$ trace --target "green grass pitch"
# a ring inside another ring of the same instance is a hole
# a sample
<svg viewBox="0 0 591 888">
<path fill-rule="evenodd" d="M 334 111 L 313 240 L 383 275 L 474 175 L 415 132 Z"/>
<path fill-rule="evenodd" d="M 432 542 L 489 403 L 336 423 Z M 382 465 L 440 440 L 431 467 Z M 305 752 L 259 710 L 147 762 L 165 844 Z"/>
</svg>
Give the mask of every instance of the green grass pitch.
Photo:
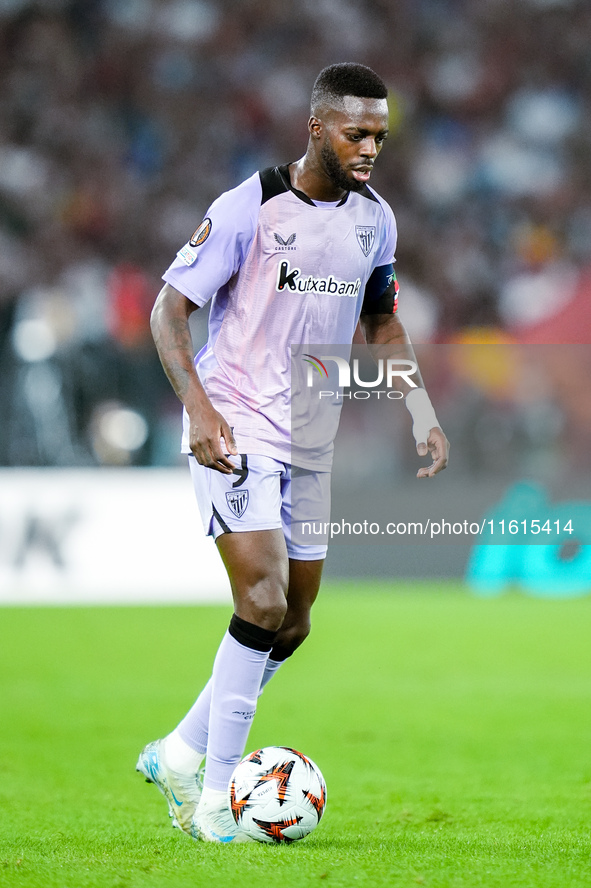
<svg viewBox="0 0 591 888">
<path fill-rule="evenodd" d="M 3 609 L 0 613 L 0 885 L 47 888 L 147 888 L 344 886 L 387 886 L 572 888 L 591 885 L 591 599 L 545 602 L 515 595 L 480 601 L 453 584 L 405 583 L 329 583 L 316 606 L 313 634 L 295 658 L 284 667 L 262 696 L 248 746 L 290 744 L 310 755 L 321 766 L 328 784 L 328 809 L 318 829 L 302 842 L 283 847 L 261 845 L 209 846 L 170 828 L 164 799 L 134 771 L 137 753 L 147 741 L 167 733 L 184 713 L 205 679 L 230 613 L 227 607 Z"/>
</svg>

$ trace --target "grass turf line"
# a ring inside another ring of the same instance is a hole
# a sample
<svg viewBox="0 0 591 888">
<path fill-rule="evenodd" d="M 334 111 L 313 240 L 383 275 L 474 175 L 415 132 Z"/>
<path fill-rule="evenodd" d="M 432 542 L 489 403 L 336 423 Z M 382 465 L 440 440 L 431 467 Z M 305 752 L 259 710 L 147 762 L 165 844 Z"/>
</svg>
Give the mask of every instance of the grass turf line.
<svg viewBox="0 0 591 888">
<path fill-rule="evenodd" d="M 328 783 L 328 810 L 316 833 L 290 847 L 204 845 L 170 829 L 164 799 L 133 772 L 138 751 L 149 740 L 165 734 L 185 712 L 205 679 L 230 614 L 227 607 L 4 609 L 0 614 L 0 885 L 45 888 L 243 886 L 294 888 L 313 886 L 391 886 L 564 888 L 590 885 L 591 749 L 591 599 L 553 602 L 510 596 L 488 601 L 475 599 L 452 584 L 329 584 L 315 607 L 313 635 L 264 692 L 248 746 L 283 744 L 302 749 L 320 765 Z"/>
</svg>

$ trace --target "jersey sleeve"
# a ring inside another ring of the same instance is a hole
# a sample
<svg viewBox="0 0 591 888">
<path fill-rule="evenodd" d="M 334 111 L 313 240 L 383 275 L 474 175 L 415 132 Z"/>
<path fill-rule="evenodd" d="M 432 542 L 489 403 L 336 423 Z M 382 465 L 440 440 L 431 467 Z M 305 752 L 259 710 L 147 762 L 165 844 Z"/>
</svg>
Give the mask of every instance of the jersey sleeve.
<svg viewBox="0 0 591 888">
<path fill-rule="evenodd" d="M 164 280 L 199 306 L 203 306 L 237 272 L 247 255 L 255 235 L 262 194 L 258 172 L 236 188 L 224 193 L 211 205 L 205 217 L 188 242 L 179 250 L 175 259 L 163 276 Z"/>
<path fill-rule="evenodd" d="M 396 221 L 392 210 L 388 203 L 379 195 L 375 192 L 373 192 L 381 205 L 384 216 L 384 223 L 383 230 L 381 234 L 381 242 L 376 252 L 374 268 L 390 265 L 395 262 L 395 255 L 397 240 L 397 230 Z"/>
<path fill-rule="evenodd" d="M 398 302 L 398 284 L 394 268 L 397 233 L 395 218 L 390 206 L 377 194 L 376 195 L 384 213 L 384 225 L 380 247 L 376 252 L 376 259 L 374 267 L 365 288 L 364 299 L 362 307 L 362 314 L 391 314 L 397 312 Z"/>
</svg>

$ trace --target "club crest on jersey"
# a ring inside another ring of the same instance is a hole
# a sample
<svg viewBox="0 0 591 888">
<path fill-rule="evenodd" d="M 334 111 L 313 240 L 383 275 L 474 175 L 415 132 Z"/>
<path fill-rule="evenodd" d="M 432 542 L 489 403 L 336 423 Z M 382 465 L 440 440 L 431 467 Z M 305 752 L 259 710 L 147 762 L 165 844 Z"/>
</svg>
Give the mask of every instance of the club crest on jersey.
<svg viewBox="0 0 591 888">
<path fill-rule="evenodd" d="M 241 518 L 244 513 L 245 512 L 249 502 L 249 491 L 247 490 L 231 491 L 225 493 L 228 506 L 237 518 Z"/>
<path fill-rule="evenodd" d="M 356 225 L 356 234 L 358 242 L 366 258 L 370 253 L 374 245 L 376 234 L 376 226 L 364 226 Z"/>
<path fill-rule="evenodd" d="M 199 246 L 205 242 L 211 232 L 212 224 L 210 218 L 205 218 L 193 234 L 189 241 L 189 245 L 194 248 Z"/>
</svg>

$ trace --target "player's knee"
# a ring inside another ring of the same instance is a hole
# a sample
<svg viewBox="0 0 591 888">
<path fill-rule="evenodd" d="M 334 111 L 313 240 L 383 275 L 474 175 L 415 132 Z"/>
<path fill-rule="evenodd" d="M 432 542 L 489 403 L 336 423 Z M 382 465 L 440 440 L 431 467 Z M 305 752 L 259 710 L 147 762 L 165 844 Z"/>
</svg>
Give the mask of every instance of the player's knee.
<svg viewBox="0 0 591 888">
<path fill-rule="evenodd" d="M 270 589 L 259 585 L 244 592 L 240 597 L 240 613 L 244 618 L 257 625 L 272 630 L 278 630 L 285 617 L 287 609 L 287 602 L 281 589 Z"/>
<path fill-rule="evenodd" d="M 279 600 L 275 602 L 257 603 L 254 607 L 255 618 L 254 622 L 263 627 L 275 630 L 279 628 L 284 617 L 285 613 L 285 608 Z"/>
</svg>

